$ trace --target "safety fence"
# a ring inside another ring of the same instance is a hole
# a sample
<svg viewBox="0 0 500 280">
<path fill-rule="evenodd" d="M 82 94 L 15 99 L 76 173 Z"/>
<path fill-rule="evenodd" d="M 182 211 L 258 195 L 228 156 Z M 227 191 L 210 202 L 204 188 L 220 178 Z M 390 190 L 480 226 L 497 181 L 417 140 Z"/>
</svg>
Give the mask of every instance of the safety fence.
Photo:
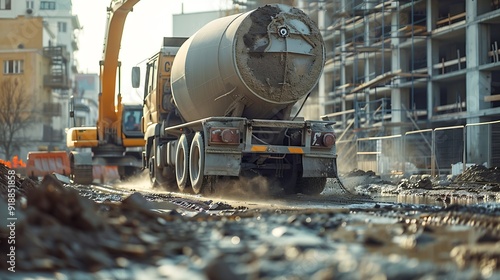
<svg viewBox="0 0 500 280">
<path fill-rule="evenodd" d="M 458 174 L 468 166 L 475 164 L 482 164 L 488 167 L 500 166 L 500 119 L 499 121 L 487 122 L 457 126 L 441 127 L 433 129 L 410 131 L 403 134 L 377 137 L 360 138 L 353 140 L 338 141 L 337 147 L 339 172 L 348 172 L 356 168 L 367 171 L 371 170 L 380 175 L 397 174 L 428 174 L 433 175 Z"/>
</svg>

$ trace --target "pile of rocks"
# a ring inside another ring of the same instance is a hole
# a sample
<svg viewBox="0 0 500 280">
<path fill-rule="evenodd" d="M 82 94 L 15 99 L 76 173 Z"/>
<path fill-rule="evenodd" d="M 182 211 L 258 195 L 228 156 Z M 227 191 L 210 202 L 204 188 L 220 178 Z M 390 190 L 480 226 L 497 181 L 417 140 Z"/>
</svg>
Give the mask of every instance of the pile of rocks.
<svg viewBox="0 0 500 280">
<path fill-rule="evenodd" d="M 496 167 L 488 168 L 482 165 L 473 165 L 465 170 L 464 172 L 456 176 L 453 181 L 459 183 L 467 182 L 468 183 L 500 183 L 500 168 Z"/>
<path fill-rule="evenodd" d="M 0 163 L 0 198 L 6 198 L 9 191 L 9 187 L 15 189 L 15 197 L 18 199 L 26 196 L 28 192 L 36 187 L 36 183 L 29 178 L 23 179 L 13 174 L 15 173 L 5 165 Z"/>
<path fill-rule="evenodd" d="M 148 263 L 154 263 L 157 259 L 182 254 L 185 247 L 197 246 L 192 233 L 188 231 L 183 231 L 176 225 L 187 219 L 175 211 L 164 213 L 151 211 L 151 205 L 142 195 L 135 193 L 119 203 L 97 203 L 79 195 L 75 189 L 66 187 L 52 175 L 47 175 L 39 186 L 29 181 L 29 189 L 25 180 L 16 179 L 16 187 L 21 195 L 26 197 L 25 201 L 17 200 L 15 207 L 15 261 L 17 270 L 51 271 L 66 268 L 88 271 L 94 271 L 107 267 L 126 267 L 130 261 Z M 3 224 L 0 227 L 0 252 L 8 252 L 11 247 L 7 241 L 12 229 Z M 2 210 L 8 209 L 7 199 L 0 198 L 0 220 L 5 221 L 11 218 L 10 212 Z M 9 264 L 5 254 L 0 254 L 0 269 L 8 269 Z M 2 193 L 5 188 L 2 180 Z"/>
<path fill-rule="evenodd" d="M 376 173 L 371 170 L 366 171 L 359 169 L 356 168 L 344 175 L 346 177 L 364 176 L 376 176 Z"/>
<path fill-rule="evenodd" d="M 402 179 L 398 184 L 398 188 L 403 189 L 424 189 L 428 190 L 433 189 L 433 183 L 430 177 L 423 177 L 419 179 L 415 181 L 416 180 L 406 179 Z"/>
</svg>

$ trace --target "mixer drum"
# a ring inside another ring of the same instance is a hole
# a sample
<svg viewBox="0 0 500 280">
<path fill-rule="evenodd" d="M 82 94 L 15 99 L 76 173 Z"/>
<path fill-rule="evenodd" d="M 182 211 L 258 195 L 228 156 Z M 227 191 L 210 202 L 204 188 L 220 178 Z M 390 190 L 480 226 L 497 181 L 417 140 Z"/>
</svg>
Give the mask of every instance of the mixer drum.
<svg viewBox="0 0 500 280">
<path fill-rule="evenodd" d="M 283 109 L 288 108 L 305 96 L 314 88 L 322 72 L 325 60 L 324 43 L 316 24 L 301 10 L 283 4 L 265 5 L 250 12 L 217 19 L 207 24 L 183 44 L 176 56 L 172 67 L 171 84 L 174 101 L 186 122 L 213 116 L 242 116 L 248 118 L 266 118 L 284 119 L 288 118 Z"/>
</svg>

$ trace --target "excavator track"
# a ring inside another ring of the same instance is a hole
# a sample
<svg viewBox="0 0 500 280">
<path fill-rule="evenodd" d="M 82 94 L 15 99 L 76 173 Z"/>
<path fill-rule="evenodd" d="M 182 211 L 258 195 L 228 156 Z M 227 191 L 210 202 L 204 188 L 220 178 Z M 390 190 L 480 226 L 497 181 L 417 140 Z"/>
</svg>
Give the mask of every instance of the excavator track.
<svg viewBox="0 0 500 280">
<path fill-rule="evenodd" d="M 71 178 L 75 184 L 91 184 L 93 181 L 93 170 L 91 165 L 82 165 L 80 166 L 75 166 L 72 171 Z"/>
</svg>

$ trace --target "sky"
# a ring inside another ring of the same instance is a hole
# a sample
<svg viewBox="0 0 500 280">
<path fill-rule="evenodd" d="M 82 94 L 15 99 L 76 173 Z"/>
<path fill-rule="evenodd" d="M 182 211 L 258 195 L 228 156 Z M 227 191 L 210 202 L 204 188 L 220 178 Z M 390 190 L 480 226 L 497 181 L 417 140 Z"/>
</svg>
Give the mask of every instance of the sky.
<svg viewBox="0 0 500 280">
<path fill-rule="evenodd" d="M 130 82 L 131 68 L 142 63 L 160 49 L 163 37 L 172 36 L 172 14 L 189 13 L 219 10 L 230 5 L 231 0 L 142 0 L 134 6 L 133 10 L 127 17 L 121 44 L 120 57 L 122 64 L 122 90 L 121 90 L 125 103 L 140 103 L 143 90 L 133 89 Z M 107 17 L 106 8 L 110 5 L 111 0 L 73 0 L 73 14 L 78 16 L 82 28 L 77 33 L 79 48 L 75 55 L 81 73 L 94 73 L 99 74 L 99 62 L 102 58 L 105 28 Z"/>
</svg>

